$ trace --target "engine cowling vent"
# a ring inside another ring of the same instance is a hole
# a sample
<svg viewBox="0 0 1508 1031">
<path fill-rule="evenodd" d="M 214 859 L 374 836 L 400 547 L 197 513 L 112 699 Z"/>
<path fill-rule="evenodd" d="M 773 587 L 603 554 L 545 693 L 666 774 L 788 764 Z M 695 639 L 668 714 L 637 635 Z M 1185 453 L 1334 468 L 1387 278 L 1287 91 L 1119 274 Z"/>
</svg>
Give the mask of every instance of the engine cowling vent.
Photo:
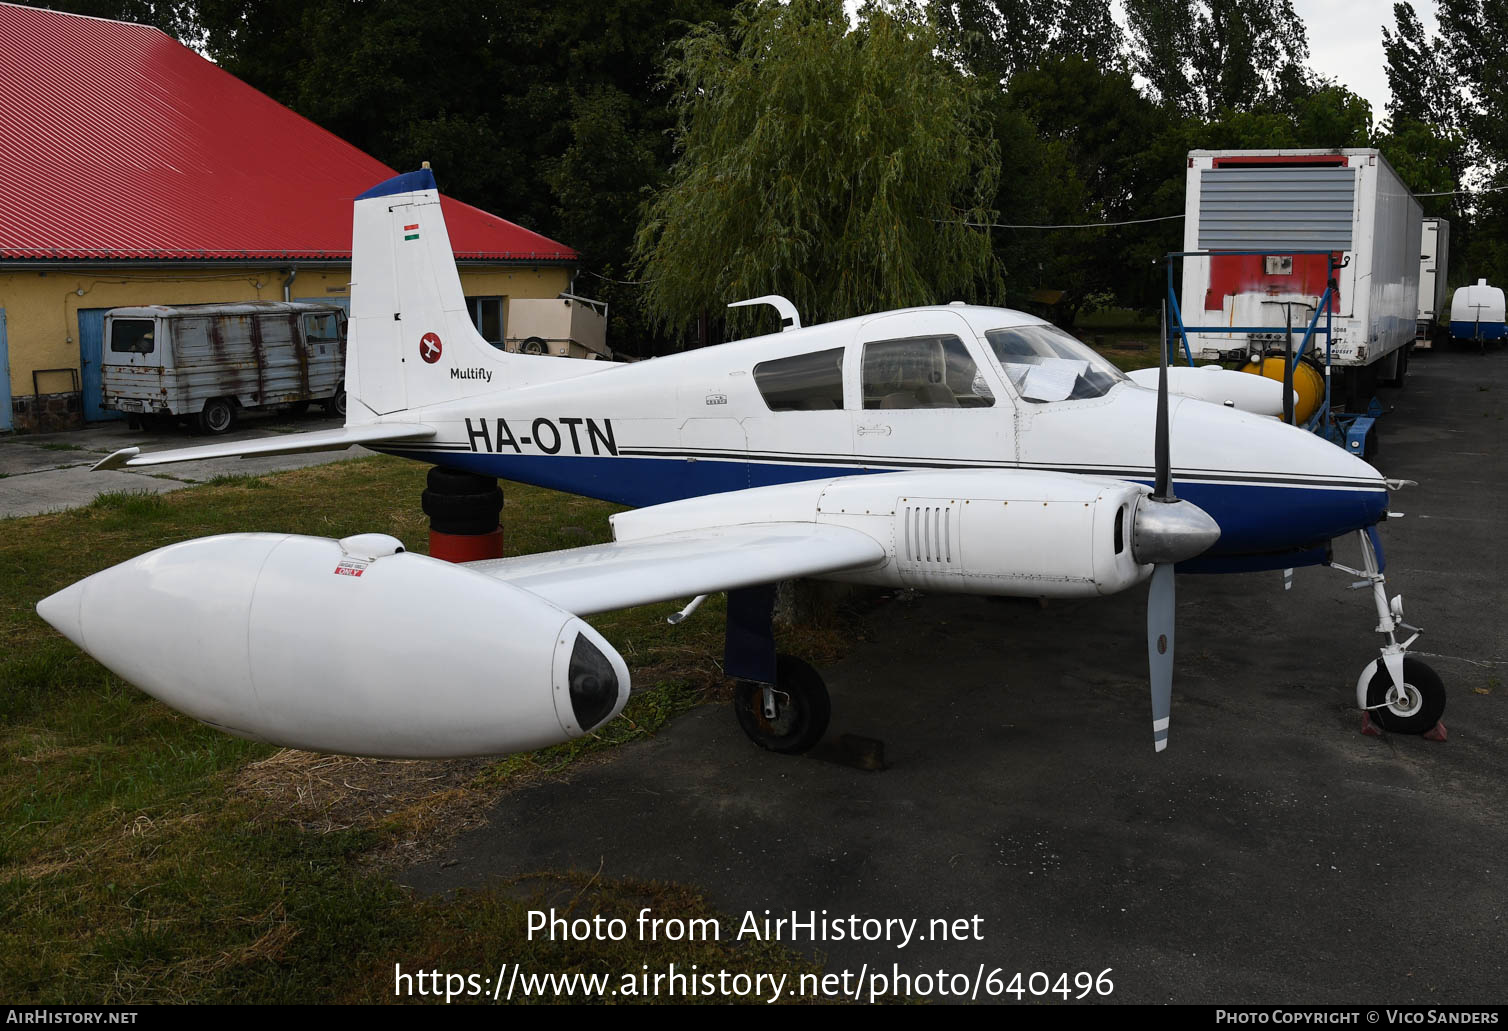
<svg viewBox="0 0 1508 1031">
<path fill-rule="evenodd" d="M 955 500 L 933 499 L 903 499 L 900 506 L 901 526 L 897 548 L 901 567 L 923 570 L 948 570 L 958 568 L 962 556 L 958 517 L 958 504 Z"/>
</svg>

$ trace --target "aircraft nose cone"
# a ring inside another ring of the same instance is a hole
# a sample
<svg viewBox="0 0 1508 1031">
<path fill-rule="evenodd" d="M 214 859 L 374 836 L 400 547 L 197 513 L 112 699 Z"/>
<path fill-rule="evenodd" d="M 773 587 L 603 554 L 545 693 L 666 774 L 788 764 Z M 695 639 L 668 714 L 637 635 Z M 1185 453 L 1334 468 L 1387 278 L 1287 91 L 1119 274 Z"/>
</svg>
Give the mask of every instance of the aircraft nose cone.
<svg viewBox="0 0 1508 1031">
<path fill-rule="evenodd" d="M 1208 513 L 1190 502 L 1181 500 L 1163 501 L 1147 496 L 1138 505 L 1132 524 L 1132 554 L 1139 564 L 1175 563 L 1196 557 L 1211 547 L 1221 536 L 1220 526 Z"/>
<path fill-rule="evenodd" d="M 84 590 L 82 580 L 39 601 L 36 606 L 39 616 L 82 649 L 87 650 L 84 643 L 81 609 Z"/>
</svg>

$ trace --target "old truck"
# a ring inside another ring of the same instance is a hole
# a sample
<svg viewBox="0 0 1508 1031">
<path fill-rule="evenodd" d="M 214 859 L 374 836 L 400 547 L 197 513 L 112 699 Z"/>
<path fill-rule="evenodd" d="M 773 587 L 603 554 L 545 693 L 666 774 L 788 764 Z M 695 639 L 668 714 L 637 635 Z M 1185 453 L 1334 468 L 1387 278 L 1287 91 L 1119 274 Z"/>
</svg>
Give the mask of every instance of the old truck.
<svg viewBox="0 0 1508 1031">
<path fill-rule="evenodd" d="M 313 401 L 322 404 L 329 415 L 345 415 L 344 366 L 346 342 L 346 313 L 339 307 L 307 302 L 250 301 L 230 303 L 116 308 L 105 314 L 102 389 L 104 407 L 121 411 L 137 423 L 178 419 L 191 420 L 203 433 L 220 434 L 231 430 L 242 411 L 277 406 L 304 409 Z"/>
</svg>

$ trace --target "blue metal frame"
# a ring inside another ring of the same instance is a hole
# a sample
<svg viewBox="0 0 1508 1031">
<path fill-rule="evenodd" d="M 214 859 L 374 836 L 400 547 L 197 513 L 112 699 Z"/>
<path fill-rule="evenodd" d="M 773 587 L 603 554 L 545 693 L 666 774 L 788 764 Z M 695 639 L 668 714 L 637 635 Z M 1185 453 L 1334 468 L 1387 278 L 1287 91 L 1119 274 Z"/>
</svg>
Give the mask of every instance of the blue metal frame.
<svg viewBox="0 0 1508 1031">
<path fill-rule="evenodd" d="M 1292 357 L 1290 368 L 1296 369 L 1314 339 L 1322 334 L 1325 338 L 1324 398 L 1319 407 L 1306 423 L 1305 428 L 1358 455 L 1364 452 L 1366 435 L 1370 433 L 1380 410 L 1374 411 L 1375 400 L 1364 415 L 1334 411 L 1331 398 L 1333 321 L 1336 271 L 1347 264 L 1348 260 L 1337 262 L 1333 250 L 1282 250 L 1284 256 L 1325 256 L 1328 264 L 1326 289 Z M 1185 326 L 1174 283 L 1175 259 L 1223 256 L 1270 256 L 1272 251 L 1205 251 L 1170 252 L 1166 255 L 1168 308 L 1170 313 L 1169 330 L 1178 333 L 1188 366 L 1194 366 L 1189 334 L 1204 333 L 1287 333 L 1291 326 Z M 1322 328 L 1318 325 L 1322 313 L 1326 322 Z"/>
</svg>

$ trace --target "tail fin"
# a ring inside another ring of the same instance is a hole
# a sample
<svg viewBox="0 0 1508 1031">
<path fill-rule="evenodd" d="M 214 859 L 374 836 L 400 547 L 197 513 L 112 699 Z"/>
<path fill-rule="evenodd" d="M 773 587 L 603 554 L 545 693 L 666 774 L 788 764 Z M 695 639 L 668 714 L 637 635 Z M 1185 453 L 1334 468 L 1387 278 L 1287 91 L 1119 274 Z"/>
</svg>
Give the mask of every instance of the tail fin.
<svg viewBox="0 0 1508 1031">
<path fill-rule="evenodd" d="M 371 188 L 356 199 L 354 209 L 351 304 L 346 370 L 347 426 L 371 422 L 380 416 L 532 382 L 560 378 L 588 371 L 571 360 L 507 354 L 489 345 L 476 330 L 464 299 L 433 173 L 427 168 L 398 176 Z"/>
</svg>

